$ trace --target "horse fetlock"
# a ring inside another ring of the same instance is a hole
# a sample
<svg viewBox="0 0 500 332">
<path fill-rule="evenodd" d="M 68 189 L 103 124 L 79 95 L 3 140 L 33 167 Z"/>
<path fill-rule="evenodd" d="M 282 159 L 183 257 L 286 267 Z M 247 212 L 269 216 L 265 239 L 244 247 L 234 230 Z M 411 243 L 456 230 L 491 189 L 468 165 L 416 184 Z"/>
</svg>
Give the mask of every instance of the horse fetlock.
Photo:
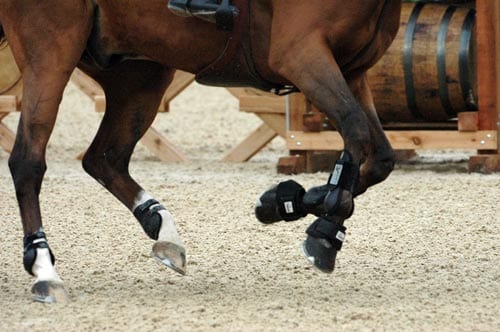
<svg viewBox="0 0 500 332">
<path fill-rule="evenodd" d="M 288 221 L 293 221 L 306 216 L 307 212 L 303 203 L 303 198 L 306 190 L 298 183 L 292 180 L 287 180 L 289 181 L 281 182 L 264 193 L 263 193 L 257 201 L 255 209 L 255 213 L 258 220 L 267 224 L 283 220 Z"/>
<path fill-rule="evenodd" d="M 139 205 L 134 209 L 133 213 L 134 215 L 141 225 L 146 234 L 153 240 L 158 240 L 159 235 L 162 224 L 163 218 L 159 211 L 166 211 L 166 209 L 157 201 L 153 199 L 150 199 L 145 202 Z"/>
<path fill-rule="evenodd" d="M 306 232 L 308 235 L 302 246 L 303 252 L 308 260 L 317 268 L 321 271 L 327 273 L 331 273 L 334 269 L 337 252 L 341 250 L 345 237 L 345 227 L 337 222 L 323 218 L 318 218 L 314 223 L 310 225 Z"/>
<path fill-rule="evenodd" d="M 303 203 L 307 212 L 315 215 L 319 217 L 329 217 L 334 216 L 346 219 L 352 214 L 354 206 L 353 196 L 352 194 L 358 182 L 359 176 L 359 167 L 352 162 L 352 158 L 349 152 L 344 151 L 339 159 L 335 164 L 334 169 L 329 178 L 327 184 L 312 188 L 306 192 L 303 198 Z"/>
<path fill-rule="evenodd" d="M 314 223 L 310 225 L 306 231 L 307 234 L 314 237 L 314 238 L 327 240 L 335 250 L 340 251 L 345 238 L 346 227 L 339 223 L 334 220 L 330 220 L 325 218 L 318 218 Z"/>
<path fill-rule="evenodd" d="M 23 242 L 24 246 L 23 255 L 23 264 L 26 271 L 30 274 L 39 278 L 44 278 L 52 276 L 55 271 L 51 271 L 55 263 L 55 258 L 47 242 L 45 233 L 41 230 L 40 230 L 32 234 L 25 236 Z"/>
</svg>

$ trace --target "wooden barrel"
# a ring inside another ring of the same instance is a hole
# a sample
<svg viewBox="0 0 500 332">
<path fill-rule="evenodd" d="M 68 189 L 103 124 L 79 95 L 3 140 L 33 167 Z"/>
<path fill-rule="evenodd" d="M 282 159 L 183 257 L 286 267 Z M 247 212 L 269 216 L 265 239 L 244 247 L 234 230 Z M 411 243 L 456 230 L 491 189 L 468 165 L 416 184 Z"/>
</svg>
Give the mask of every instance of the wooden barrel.
<svg viewBox="0 0 500 332">
<path fill-rule="evenodd" d="M 440 4 L 418 2 L 416 3 L 404 3 L 401 18 L 401 25 L 397 37 L 385 55 L 368 73 L 369 80 L 378 114 L 383 123 L 394 122 L 441 122 L 456 118 L 458 112 L 477 111 L 476 45 L 475 36 L 475 9 L 468 7 Z"/>
<path fill-rule="evenodd" d="M 2 43 L 4 44 L 0 44 L 0 95 L 9 93 L 14 87 L 18 86 L 21 80 L 21 74 L 16 64 L 10 49 L 6 43 Z"/>
</svg>

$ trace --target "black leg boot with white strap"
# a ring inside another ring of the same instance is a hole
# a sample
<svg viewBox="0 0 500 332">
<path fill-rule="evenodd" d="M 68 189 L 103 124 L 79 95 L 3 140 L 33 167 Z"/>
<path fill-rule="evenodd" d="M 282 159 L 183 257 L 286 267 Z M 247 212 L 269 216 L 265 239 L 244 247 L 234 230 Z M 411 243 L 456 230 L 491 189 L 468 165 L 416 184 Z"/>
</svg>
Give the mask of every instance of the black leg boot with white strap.
<svg viewBox="0 0 500 332">
<path fill-rule="evenodd" d="M 64 303 L 68 302 L 69 298 L 62 281 L 57 273 L 55 269 L 55 258 L 48 244 L 45 233 L 42 228 L 36 232 L 25 236 L 23 242 L 24 249 L 23 258 L 23 262 L 25 270 L 36 278 L 31 290 L 33 295 L 33 299 L 38 302 L 49 303 Z"/>
<path fill-rule="evenodd" d="M 186 252 L 184 244 L 177 231 L 174 219 L 171 213 L 148 193 L 141 191 L 138 195 L 133 210 L 135 216 L 148 236 L 155 241 L 151 253 L 152 257 L 182 275 L 186 275 Z"/>
<path fill-rule="evenodd" d="M 351 216 L 354 209 L 353 192 L 359 178 L 359 166 L 353 163 L 351 155 L 348 151 L 344 151 L 336 163 L 327 183 L 324 185 L 312 188 L 306 192 L 302 186 L 293 180 L 282 182 L 263 193 L 256 202 L 255 213 L 257 219 L 264 224 L 270 224 L 280 221 L 294 221 L 304 217 L 308 214 L 314 214 L 319 218 L 305 231 L 308 235 L 302 246 L 302 250 L 310 262 L 321 271 L 327 273 L 333 272 L 335 265 L 336 253 L 340 251 L 345 237 L 345 228 L 342 223 Z"/>
<path fill-rule="evenodd" d="M 354 210 L 353 192 L 359 178 L 359 167 L 352 162 L 352 157 L 348 151 L 344 151 L 339 159 L 336 163 L 327 184 L 322 186 L 313 188 L 304 194 L 303 203 L 306 209 L 319 217 L 306 231 L 308 235 L 302 246 L 303 251 L 309 261 L 322 272 L 331 273 L 334 269 L 337 252 L 340 251 L 345 238 L 345 233 L 346 229 L 342 223 L 351 216 Z"/>
</svg>

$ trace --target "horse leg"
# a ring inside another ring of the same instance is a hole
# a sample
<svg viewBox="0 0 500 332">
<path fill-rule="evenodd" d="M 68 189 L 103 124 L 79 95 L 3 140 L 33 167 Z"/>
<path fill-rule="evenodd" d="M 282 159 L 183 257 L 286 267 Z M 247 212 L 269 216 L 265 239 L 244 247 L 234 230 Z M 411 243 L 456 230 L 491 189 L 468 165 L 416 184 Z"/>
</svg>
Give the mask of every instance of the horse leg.
<svg viewBox="0 0 500 332">
<path fill-rule="evenodd" d="M 358 184 L 354 191 L 355 196 L 359 195 L 366 191 L 368 187 L 372 186 L 385 180 L 393 170 L 395 161 L 395 154 L 385 134 L 377 114 L 373 100 L 372 94 L 367 79 L 366 73 L 364 73 L 353 80 L 347 80 L 355 97 L 358 101 L 365 112 L 370 130 L 371 140 L 371 146 L 366 161 L 364 162 L 360 171 L 360 176 Z"/>
<path fill-rule="evenodd" d="M 303 245 L 304 252 L 309 260 L 322 271 L 328 273 L 333 271 L 337 251 L 341 248 L 345 233 L 344 221 L 352 215 L 354 207 L 354 188 L 358 187 L 359 169 L 360 165 L 367 159 L 372 145 L 368 118 L 354 96 L 343 75 L 329 47 L 327 39 L 321 31 L 311 33 L 305 37 L 293 39 L 286 38 L 286 33 L 279 34 L 279 28 L 273 37 L 279 36 L 284 38 L 276 38 L 270 53 L 270 64 L 271 68 L 297 86 L 313 104 L 330 119 L 334 121 L 337 129 L 343 138 L 345 149 L 339 161 L 335 164 L 333 172 L 327 184 L 313 188 L 306 192 L 302 201 L 307 212 L 315 214 L 318 218 L 306 231 L 308 235 Z"/>
<path fill-rule="evenodd" d="M 128 167 L 134 147 L 150 126 L 155 117 L 165 89 L 172 80 L 174 71 L 165 68 L 159 64 L 148 61 L 126 61 L 105 72 L 89 72 L 103 87 L 106 97 L 106 109 L 102 122 L 94 140 L 83 158 L 83 166 L 85 170 L 131 210 L 142 226 L 147 235 L 155 241 L 152 256 L 181 274 L 185 274 L 186 259 L 184 245 L 176 229 L 173 216 L 137 183 L 129 173 Z"/>
<path fill-rule="evenodd" d="M 53 1 L 35 2 L 27 1 L 9 5 L 4 9 L 10 14 L 2 18 L 2 23 L 12 50 L 23 76 L 24 87 L 21 114 L 14 146 L 9 161 L 9 165 L 13 180 L 18 201 L 24 234 L 24 266 L 27 272 L 36 277 L 32 290 L 34 300 L 47 303 L 67 301 L 67 295 L 61 279 L 54 268 L 55 257 L 49 247 L 42 225 L 39 197 L 41 185 L 46 168 L 45 155 L 47 143 L 53 129 L 60 101 L 69 78 L 84 49 L 90 26 L 91 9 L 81 1 L 70 1 L 62 3 Z"/>
</svg>

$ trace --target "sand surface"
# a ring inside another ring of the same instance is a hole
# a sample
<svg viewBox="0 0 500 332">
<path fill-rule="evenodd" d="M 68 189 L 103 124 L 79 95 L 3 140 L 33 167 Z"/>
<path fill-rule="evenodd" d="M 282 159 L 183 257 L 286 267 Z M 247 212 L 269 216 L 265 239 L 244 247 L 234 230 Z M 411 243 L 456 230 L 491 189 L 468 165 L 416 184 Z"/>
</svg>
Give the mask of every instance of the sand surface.
<svg viewBox="0 0 500 332">
<path fill-rule="evenodd" d="M 33 280 L 22 268 L 22 231 L 12 183 L 7 165 L 8 154 L 0 150 L 0 225 L 3 236 L 0 270 L 0 331 L 382 331 L 500 331 L 500 175 L 468 174 L 464 162 L 468 152 L 423 154 L 415 164 L 399 165 L 389 179 L 357 199 L 355 213 L 347 223 L 347 237 L 334 274 L 326 275 L 314 270 L 301 254 L 299 247 L 305 236 L 304 230 L 315 219 L 311 216 L 299 221 L 265 226 L 258 223 L 253 214 L 254 201 L 271 185 L 291 177 L 276 174 L 276 160 L 286 154 L 284 142 L 279 137 L 248 163 L 227 164 L 218 161 L 246 135 L 260 124 L 256 116 L 237 111 L 237 101 L 224 90 L 193 85 L 172 103 L 170 113 L 159 115 L 154 125 L 191 158 L 190 163 L 163 163 L 139 144 L 130 167 L 135 178 L 173 213 L 188 250 L 188 274 L 183 277 L 157 264 L 149 255 L 152 244 L 133 217 L 118 201 L 83 171 L 75 156 L 88 147 L 102 115 L 93 112 L 93 102 L 70 84 L 66 92 L 47 154 L 48 166 L 41 197 L 45 229 L 56 258 L 58 271 L 64 280 L 72 301 L 66 306 L 32 303 L 29 291 Z M 327 173 L 297 175 L 292 177 L 307 188 L 326 182 Z M 14 129 L 17 116 L 11 114 L 5 121 Z"/>
</svg>

